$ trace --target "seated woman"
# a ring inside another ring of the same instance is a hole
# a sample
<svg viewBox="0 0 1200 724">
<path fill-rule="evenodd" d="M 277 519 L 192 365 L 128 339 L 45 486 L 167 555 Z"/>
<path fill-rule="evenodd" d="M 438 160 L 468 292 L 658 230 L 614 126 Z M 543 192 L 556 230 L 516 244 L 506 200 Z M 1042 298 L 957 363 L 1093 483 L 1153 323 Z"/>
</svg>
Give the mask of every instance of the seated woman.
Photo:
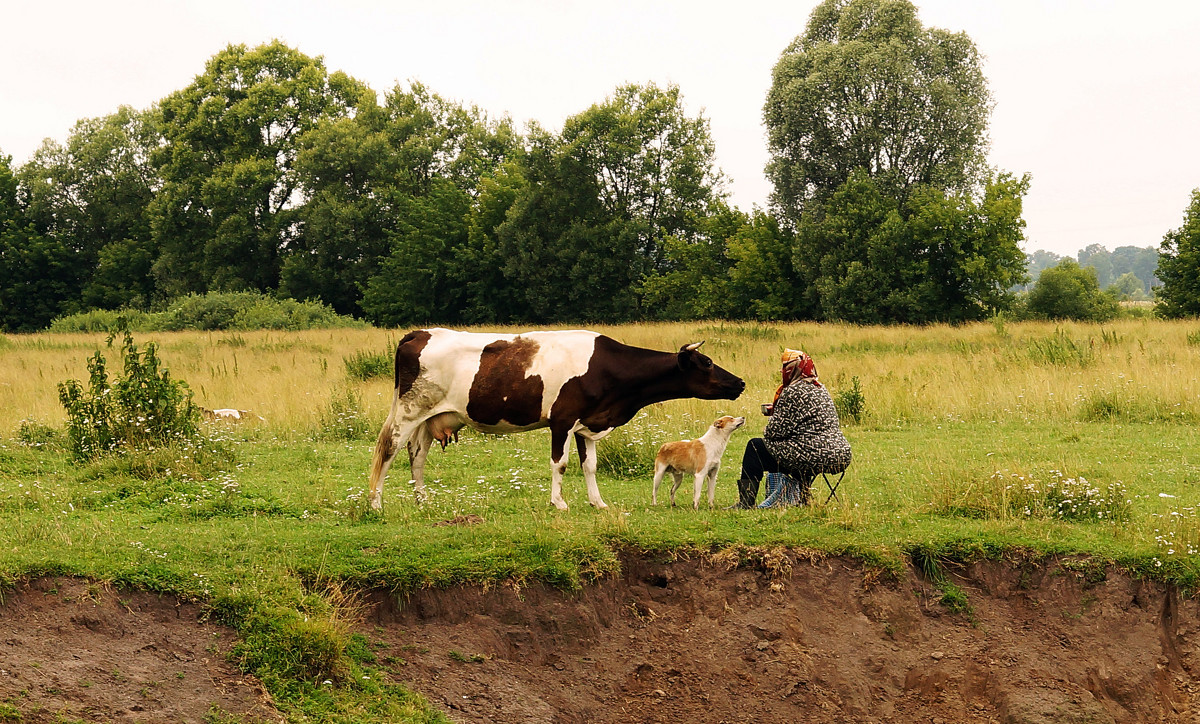
<svg viewBox="0 0 1200 724">
<path fill-rule="evenodd" d="M 784 473 L 794 479 L 799 489 L 789 489 L 790 483 L 768 491 L 767 499 L 759 507 L 773 507 L 780 504 L 806 503 L 812 482 L 820 473 L 841 473 L 852 462 L 850 445 L 840 430 L 838 415 L 830 394 L 819 381 L 813 360 L 802 351 L 787 349 L 782 356 L 782 382 L 771 405 L 764 405 L 764 414 L 771 415 L 762 438 L 753 438 L 746 445 L 738 484 L 740 501 L 733 507 L 743 509 L 755 507 L 760 482 L 765 473 Z"/>
</svg>

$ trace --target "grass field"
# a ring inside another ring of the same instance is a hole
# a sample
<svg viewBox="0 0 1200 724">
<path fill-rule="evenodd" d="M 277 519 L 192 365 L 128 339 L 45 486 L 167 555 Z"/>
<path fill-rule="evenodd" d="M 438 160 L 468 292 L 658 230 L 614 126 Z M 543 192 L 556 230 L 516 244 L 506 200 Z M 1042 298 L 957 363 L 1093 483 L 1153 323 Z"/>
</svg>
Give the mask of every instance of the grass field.
<svg viewBox="0 0 1200 724">
<path fill-rule="evenodd" d="M 598 328 L 623 342 L 667 350 L 698 340 L 717 363 L 747 379 L 747 393 L 734 402 L 675 401 L 650 408 L 601 443 L 603 512 L 589 508 L 578 468 L 569 470 L 563 492 L 572 509 L 559 513 L 549 503 L 548 432 L 492 438 L 464 430 L 459 443 L 429 455 L 427 504 L 417 507 L 401 460 L 385 485 L 383 515 L 368 513 L 364 492 L 372 445 L 391 395 L 390 353 L 404 331 L 363 329 L 285 333 L 168 333 L 137 336 L 137 342 L 155 341 L 173 375 L 188 382 L 202 406 L 248 408 L 264 419 L 240 426 L 212 425 L 205 455 L 173 448 L 74 465 L 60 445 L 63 419 L 55 384 L 69 378 L 86 379 L 86 360 L 98 347 L 115 359 L 100 335 L 0 336 L 0 583 L 49 572 L 78 575 L 198 598 L 242 635 L 237 654 L 242 667 L 261 676 L 281 706 L 296 719 L 434 721 L 439 716 L 417 697 L 358 675 L 379 665 L 350 632 L 357 592 L 369 587 L 399 591 L 464 582 L 519 585 L 536 580 L 571 589 L 616 570 L 621 549 L 686 552 L 793 546 L 854 555 L 886 572 L 910 563 L 1021 555 L 1083 554 L 1194 590 L 1199 570 L 1200 323 L 1127 320 L 1106 325 L 997 323 L 952 327 L 858 327 L 845 325 L 696 323 Z M 727 451 L 717 490 L 718 507 L 734 502 L 737 463 L 744 440 L 762 431 L 758 405 L 773 394 L 782 347 L 803 348 L 815 358 L 822 380 L 846 407 L 857 380 L 859 419 L 842 418 L 856 457 L 834 503 L 802 509 L 742 512 L 650 506 L 650 462 L 660 442 L 697 436 L 720 413 L 748 416 Z M 484 518 L 478 525 L 437 527 L 434 523 L 470 513 Z"/>
</svg>

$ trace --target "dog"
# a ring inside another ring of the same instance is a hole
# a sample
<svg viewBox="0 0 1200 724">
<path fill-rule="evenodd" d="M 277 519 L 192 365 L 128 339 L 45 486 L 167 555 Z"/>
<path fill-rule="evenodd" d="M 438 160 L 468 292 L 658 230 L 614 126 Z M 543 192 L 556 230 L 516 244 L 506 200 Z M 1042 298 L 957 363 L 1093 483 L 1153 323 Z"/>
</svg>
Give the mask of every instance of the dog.
<svg viewBox="0 0 1200 724">
<path fill-rule="evenodd" d="M 722 457 L 733 432 L 745 424 L 745 417 L 726 416 L 719 417 L 699 440 L 687 440 L 663 444 L 656 455 L 652 499 L 653 504 L 657 506 L 657 493 L 664 474 L 669 470 L 675 480 L 669 491 L 671 506 L 675 505 L 675 493 L 682 483 L 684 472 L 694 475 L 694 489 L 693 508 L 698 510 L 704 483 L 707 478 L 708 501 L 710 509 L 714 502 L 716 480 Z"/>
<path fill-rule="evenodd" d="M 231 408 L 215 409 L 211 409 L 200 407 L 201 414 L 209 419 L 226 421 L 231 422 L 240 422 L 251 419 L 252 416 L 261 421 L 266 421 L 262 417 L 247 410 L 242 410 Z"/>
</svg>

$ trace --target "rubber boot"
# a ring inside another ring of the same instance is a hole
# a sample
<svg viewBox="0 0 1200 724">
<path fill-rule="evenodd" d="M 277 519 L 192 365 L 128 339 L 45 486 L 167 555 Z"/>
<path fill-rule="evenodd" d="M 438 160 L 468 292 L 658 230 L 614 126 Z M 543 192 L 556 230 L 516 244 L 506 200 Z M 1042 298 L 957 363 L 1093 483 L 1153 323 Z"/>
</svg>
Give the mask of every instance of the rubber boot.
<svg viewBox="0 0 1200 724">
<path fill-rule="evenodd" d="M 726 508 L 726 510 L 732 510 L 749 509 L 754 507 L 757 495 L 759 485 L 758 481 L 748 478 L 743 478 L 738 480 L 739 502 Z"/>
<path fill-rule="evenodd" d="M 788 476 L 782 473 L 766 473 L 766 488 L 764 501 L 756 507 L 762 509 L 774 507 L 782 502 L 780 498 L 787 486 Z"/>
</svg>

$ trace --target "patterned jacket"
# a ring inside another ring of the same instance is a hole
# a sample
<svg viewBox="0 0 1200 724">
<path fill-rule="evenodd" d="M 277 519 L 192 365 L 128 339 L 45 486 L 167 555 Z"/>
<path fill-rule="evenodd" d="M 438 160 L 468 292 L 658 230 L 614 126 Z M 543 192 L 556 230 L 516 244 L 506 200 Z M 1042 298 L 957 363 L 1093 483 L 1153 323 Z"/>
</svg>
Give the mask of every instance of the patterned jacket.
<svg viewBox="0 0 1200 724">
<path fill-rule="evenodd" d="M 766 448 L 785 471 L 809 477 L 819 473 L 838 473 L 844 471 L 852 461 L 850 445 L 840 430 L 837 412 L 833 401 L 826 388 L 798 381 L 785 388 L 774 405 L 773 413 L 765 428 L 763 436 Z"/>
</svg>

